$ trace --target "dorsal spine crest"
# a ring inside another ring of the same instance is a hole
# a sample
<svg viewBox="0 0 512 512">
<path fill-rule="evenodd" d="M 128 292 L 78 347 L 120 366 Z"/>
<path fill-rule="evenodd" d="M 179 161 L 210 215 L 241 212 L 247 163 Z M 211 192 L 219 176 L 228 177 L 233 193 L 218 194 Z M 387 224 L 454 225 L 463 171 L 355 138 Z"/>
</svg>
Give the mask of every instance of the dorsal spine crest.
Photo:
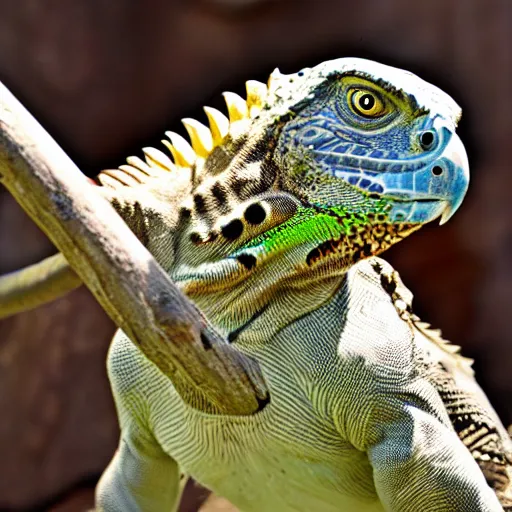
<svg viewBox="0 0 512 512">
<path fill-rule="evenodd" d="M 221 145 L 224 141 L 229 132 L 229 121 L 227 117 L 217 109 L 210 107 L 203 107 L 208 119 L 214 143 L 214 147 Z"/>
<path fill-rule="evenodd" d="M 226 143 L 227 138 L 236 139 L 247 130 L 252 119 L 256 118 L 265 106 L 268 98 L 268 87 L 263 83 L 251 79 L 246 83 L 247 97 L 246 101 L 238 94 L 231 92 L 222 93 L 226 102 L 229 118 L 217 109 L 210 107 L 203 107 L 209 121 L 209 128 L 195 119 L 187 118 L 182 120 L 190 139 L 190 143 L 177 133 L 169 131 L 165 132 L 169 140 L 162 140 L 163 145 L 171 152 L 172 159 L 158 149 L 147 147 L 143 149 L 145 160 L 134 156 L 127 158 L 127 164 L 120 165 L 118 169 L 102 171 L 98 176 L 99 181 L 104 185 L 114 188 L 121 186 L 134 186 L 145 183 L 151 178 L 159 176 L 161 172 L 174 172 L 180 169 L 190 170 L 200 162 L 204 162 L 216 147 L 221 146 Z"/>
<path fill-rule="evenodd" d="M 214 147 L 213 138 L 210 130 L 206 126 L 194 119 L 190 118 L 182 119 L 182 121 L 190 137 L 193 150 L 194 150 L 198 157 L 205 158 L 210 154 Z"/>
</svg>

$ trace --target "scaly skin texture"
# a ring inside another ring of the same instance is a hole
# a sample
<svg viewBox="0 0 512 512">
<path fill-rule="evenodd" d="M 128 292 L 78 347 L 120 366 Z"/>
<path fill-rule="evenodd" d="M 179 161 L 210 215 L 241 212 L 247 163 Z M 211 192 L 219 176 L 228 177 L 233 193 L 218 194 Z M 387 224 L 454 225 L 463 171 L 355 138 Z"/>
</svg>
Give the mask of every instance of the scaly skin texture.
<svg viewBox="0 0 512 512">
<path fill-rule="evenodd" d="M 274 72 L 267 85 L 248 81 L 248 101 L 226 92 L 229 120 L 216 110 L 207 109 L 210 129 L 193 120 L 183 120 L 193 144 L 170 132 L 172 162 L 164 153 L 148 147 L 145 160 L 134 157 L 118 169 L 102 172 L 98 178 L 106 195 L 159 262 L 231 344 L 258 361 L 270 391 L 270 400 L 262 410 L 250 417 L 224 416 L 184 404 L 168 379 L 119 332 L 111 347 L 108 366 L 122 431 L 120 447 L 97 488 L 97 508 L 104 510 L 174 510 L 180 498 L 180 474 L 191 475 L 245 511 L 357 510 L 364 511 L 490 511 L 511 510 L 511 443 L 505 430 L 475 381 L 466 361 L 412 314 L 410 295 L 390 266 L 374 257 L 433 219 L 445 222 L 461 204 L 469 182 L 467 157 L 455 130 L 461 111 L 449 96 L 410 73 L 360 59 L 339 59 L 287 76 Z"/>
</svg>

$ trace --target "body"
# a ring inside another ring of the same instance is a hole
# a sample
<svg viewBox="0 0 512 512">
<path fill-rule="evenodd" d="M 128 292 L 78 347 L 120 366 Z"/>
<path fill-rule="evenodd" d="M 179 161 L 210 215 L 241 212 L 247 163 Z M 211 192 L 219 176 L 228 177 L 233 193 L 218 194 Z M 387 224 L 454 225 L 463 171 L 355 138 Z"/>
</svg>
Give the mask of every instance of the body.
<svg viewBox="0 0 512 512">
<path fill-rule="evenodd" d="M 160 456 L 220 495 L 225 496 L 242 511 L 356 510 L 365 512 L 386 510 L 499 511 L 501 507 L 474 459 L 458 438 L 429 371 L 441 361 L 452 360 L 454 377 L 462 390 L 465 379 L 471 379 L 466 361 L 444 352 L 442 347 L 400 316 L 390 296 L 381 284 L 381 273 L 391 274 L 390 266 L 381 260 L 368 260 L 358 264 L 333 288 L 330 300 L 277 332 L 270 343 L 265 337 L 265 320 L 274 328 L 273 316 L 263 317 L 257 329 L 247 328 L 237 341 L 237 346 L 259 362 L 271 392 L 270 400 L 256 416 L 236 417 L 207 414 L 185 405 L 168 380 L 120 331 L 115 339 L 109 357 L 109 373 L 121 410 L 121 423 L 125 432 L 135 432 L 129 424 L 137 418 L 136 436 L 124 441 L 133 448 L 141 440 L 162 450 Z M 117 505 L 112 504 L 115 463 L 100 482 L 99 496 L 105 496 L 105 510 L 118 510 Z M 144 482 L 144 492 L 155 498 L 150 505 L 141 506 L 141 510 L 166 510 L 176 495 L 161 505 L 148 477 Z M 386 453 L 387 436 L 399 436 L 402 460 L 395 460 L 396 452 Z M 447 479 L 443 470 L 452 456 L 460 462 Z M 507 449 L 511 445 L 497 419 L 493 416 Z M 277 307 L 284 308 L 289 297 L 277 299 Z M 171 470 L 167 487 L 174 489 Z M 385 477 L 389 470 L 393 472 L 392 478 Z"/>
</svg>

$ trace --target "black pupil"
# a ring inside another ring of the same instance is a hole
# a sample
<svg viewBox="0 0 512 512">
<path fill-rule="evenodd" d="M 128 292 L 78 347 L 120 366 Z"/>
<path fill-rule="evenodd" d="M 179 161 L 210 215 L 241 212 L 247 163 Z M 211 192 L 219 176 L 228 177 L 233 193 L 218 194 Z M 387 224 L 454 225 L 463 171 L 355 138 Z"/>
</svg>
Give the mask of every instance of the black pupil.
<svg viewBox="0 0 512 512">
<path fill-rule="evenodd" d="M 425 131 L 421 136 L 421 141 L 422 145 L 427 147 L 431 145 L 434 141 L 434 136 L 432 132 L 430 131 Z"/>
<path fill-rule="evenodd" d="M 360 99 L 360 106 L 363 110 L 367 111 L 371 110 L 374 106 L 375 104 L 375 100 L 373 96 L 369 94 L 364 94 Z"/>
</svg>

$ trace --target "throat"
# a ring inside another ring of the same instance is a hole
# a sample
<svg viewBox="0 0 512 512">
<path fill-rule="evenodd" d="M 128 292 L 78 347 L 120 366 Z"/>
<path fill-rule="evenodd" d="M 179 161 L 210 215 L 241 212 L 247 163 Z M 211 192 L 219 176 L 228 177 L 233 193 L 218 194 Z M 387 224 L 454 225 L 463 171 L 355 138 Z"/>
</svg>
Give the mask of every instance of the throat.
<svg viewBox="0 0 512 512">
<path fill-rule="evenodd" d="M 270 342 L 278 332 L 299 318 L 317 309 L 332 299 L 342 284 L 345 275 L 337 275 L 309 280 L 299 276 L 277 284 L 267 286 L 260 280 L 243 282 L 230 289 L 225 289 L 210 293 L 197 293 L 189 295 L 212 323 L 230 342 L 235 344 L 245 352 L 253 355 Z"/>
</svg>

